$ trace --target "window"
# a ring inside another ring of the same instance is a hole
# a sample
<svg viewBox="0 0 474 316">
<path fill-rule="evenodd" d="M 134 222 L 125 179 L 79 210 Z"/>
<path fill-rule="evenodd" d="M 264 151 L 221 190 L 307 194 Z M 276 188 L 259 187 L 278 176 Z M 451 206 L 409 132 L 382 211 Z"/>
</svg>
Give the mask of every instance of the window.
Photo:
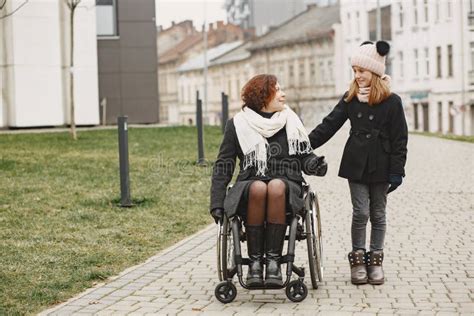
<svg viewBox="0 0 474 316">
<path fill-rule="evenodd" d="M 454 127 L 454 114 L 455 112 L 454 105 L 453 101 L 449 101 L 448 105 L 449 113 L 449 126 L 448 131 L 451 133 L 453 133 Z"/>
<path fill-rule="evenodd" d="M 311 62 L 310 65 L 310 73 L 311 81 L 313 81 L 315 77 L 316 73 L 315 66 L 314 62 Z"/>
<path fill-rule="evenodd" d="M 403 28 L 403 6 L 401 1 L 399 4 L 399 27 L 402 28 Z"/>
<path fill-rule="evenodd" d="M 447 17 L 449 20 L 452 16 L 452 2 L 451 0 L 447 0 Z"/>
<path fill-rule="evenodd" d="M 326 73 L 324 65 L 324 63 L 325 62 L 321 61 L 319 63 L 319 69 L 321 76 L 322 83 L 325 84 L 327 79 L 326 77 Z"/>
<path fill-rule="evenodd" d="M 424 4 L 423 2 L 424 8 L 424 22 L 427 23 L 428 23 L 429 19 L 429 15 L 428 0 L 424 0 Z"/>
<path fill-rule="evenodd" d="M 403 52 L 399 52 L 398 54 L 399 64 L 399 74 L 400 78 L 403 78 L 404 76 L 404 71 L 403 56 Z"/>
<path fill-rule="evenodd" d="M 328 60 L 327 62 L 327 66 L 329 78 L 330 83 L 331 81 L 332 83 L 334 79 L 333 72 L 332 61 L 330 60 Z"/>
<path fill-rule="evenodd" d="M 359 15 L 359 11 L 357 11 L 356 14 L 356 24 L 357 34 L 360 34 L 360 24 Z"/>
<path fill-rule="evenodd" d="M 305 62 L 304 60 L 300 60 L 299 65 L 299 83 L 302 84 L 305 82 Z"/>
<path fill-rule="evenodd" d="M 352 81 L 353 77 L 353 71 L 351 63 L 351 58 L 348 58 L 348 65 L 349 73 L 349 77 Z"/>
<path fill-rule="evenodd" d="M 417 25 L 418 23 L 418 13 L 417 0 L 413 0 L 413 16 L 414 22 L 413 20 L 414 25 Z"/>
<path fill-rule="evenodd" d="M 289 78 L 288 83 L 290 87 L 292 87 L 294 83 L 294 67 L 291 63 L 289 66 Z"/>
<path fill-rule="evenodd" d="M 435 7 L 436 21 L 439 21 L 440 19 L 440 0 L 436 0 Z"/>
<path fill-rule="evenodd" d="M 415 74 L 417 78 L 419 75 L 419 62 L 418 49 L 414 49 L 414 53 L 415 69 Z"/>
<path fill-rule="evenodd" d="M 350 12 L 348 12 L 347 15 L 347 34 L 349 38 L 351 33 L 350 30 L 351 32 L 351 27 Z"/>
<path fill-rule="evenodd" d="M 425 64 L 425 75 L 428 76 L 429 76 L 429 48 L 425 48 L 424 50 Z"/>
<path fill-rule="evenodd" d="M 442 65 L 441 60 L 442 62 L 441 51 L 441 47 L 437 47 L 436 49 L 436 53 L 437 69 L 437 78 L 441 78 L 442 76 Z"/>
<path fill-rule="evenodd" d="M 438 102 L 438 132 L 442 132 L 442 102 Z"/>
<path fill-rule="evenodd" d="M 114 36 L 118 36 L 117 17 L 117 0 L 96 0 L 96 15 L 97 31 L 97 35 L 100 37 Z"/>
<path fill-rule="evenodd" d="M 470 42 L 470 49 L 471 65 L 471 70 L 474 70 L 474 42 Z"/>
<path fill-rule="evenodd" d="M 453 58 L 452 45 L 449 45 L 447 46 L 448 50 L 448 76 L 451 77 L 453 76 Z"/>
</svg>

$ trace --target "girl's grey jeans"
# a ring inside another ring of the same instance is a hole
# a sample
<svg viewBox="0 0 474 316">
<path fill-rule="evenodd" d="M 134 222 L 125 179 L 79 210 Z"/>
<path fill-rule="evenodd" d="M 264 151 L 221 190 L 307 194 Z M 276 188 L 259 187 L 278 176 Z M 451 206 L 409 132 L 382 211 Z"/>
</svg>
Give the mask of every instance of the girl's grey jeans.
<svg viewBox="0 0 474 316">
<path fill-rule="evenodd" d="M 386 208 L 388 183 L 376 183 L 366 184 L 349 181 L 349 185 L 353 209 L 352 224 L 351 229 L 352 245 L 353 251 L 360 249 L 366 249 L 366 228 L 368 220 L 370 219 L 371 225 L 370 251 L 378 250 L 382 250 L 384 246 L 384 241 L 386 229 Z"/>
</svg>

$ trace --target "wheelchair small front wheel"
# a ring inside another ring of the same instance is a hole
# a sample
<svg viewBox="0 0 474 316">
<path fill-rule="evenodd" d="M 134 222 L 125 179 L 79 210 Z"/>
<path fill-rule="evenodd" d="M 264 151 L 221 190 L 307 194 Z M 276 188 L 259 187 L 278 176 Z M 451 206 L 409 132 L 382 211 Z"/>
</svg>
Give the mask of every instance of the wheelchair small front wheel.
<svg viewBox="0 0 474 316">
<path fill-rule="evenodd" d="M 286 294 L 287 298 L 293 302 L 300 302 L 304 300 L 307 297 L 308 291 L 307 287 L 302 280 L 293 280 L 287 285 L 286 290 Z"/>
<path fill-rule="evenodd" d="M 232 282 L 225 281 L 218 284 L 215 289 L 215 295 L 218 300 L 222 303 L 226 304 L 231 302 L 235 299 L 237 294 L 237 290 L 235 286 Z"/>
</svg>

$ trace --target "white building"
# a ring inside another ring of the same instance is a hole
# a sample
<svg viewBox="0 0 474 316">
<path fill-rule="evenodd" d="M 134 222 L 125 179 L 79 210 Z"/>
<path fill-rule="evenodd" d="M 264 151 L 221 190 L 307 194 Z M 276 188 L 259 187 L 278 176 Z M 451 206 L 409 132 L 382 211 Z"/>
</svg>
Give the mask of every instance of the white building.
<svg viewBox="0 0 474 316">
<path fill-rule="evenodd" d="M 474 25 L 469 25 L 469 14 L 474 5 L 472 0 L 415 0 L 411 1 L 397 0 L 383 0 L 379 3 L 389 12 L 390 26 L 389 35 L 381 38 L 391 43 L 388 72 L 392 77 L 392 90 L 402 97 L 410 130 L 449 133 L 461 135 L 474 135 L 474 112 L 472 106 L 474 102 L 474 35 Z M 344 81 L 348 82 L 352 77 L 349 59 L 353 49 L 362 42 L 369 39 L 373 40 L 374 20 L 368 18 L 375 15 L 376 1 L 370 1 L 359 3 L 349 0 L 341 0 L 341 18 L 343 33 L 344 61 Z M 382 23 L 387 23 L 387 17 L 383 17 Z"/>
<path fill-rule="evenodd" d="M 1 73 L 0 90 L 0 127 L 61 126 L 69 123 L 69 42 L 70 37 L 69 10 L 63 0 L 37 0 L 27 2 L 20 8 L 24 0 L 8 0 L 0 14 L 0 38 L 0 69 Z M 96 19 L 95 0 L 83 0 L 76 10 L 74 30 L 75 34 L 74 87 L 76 125 L 94 125 L 99 123 Z M 11 16 L 3 17 L 18 8 L 20 9 Z"/>
</svg>

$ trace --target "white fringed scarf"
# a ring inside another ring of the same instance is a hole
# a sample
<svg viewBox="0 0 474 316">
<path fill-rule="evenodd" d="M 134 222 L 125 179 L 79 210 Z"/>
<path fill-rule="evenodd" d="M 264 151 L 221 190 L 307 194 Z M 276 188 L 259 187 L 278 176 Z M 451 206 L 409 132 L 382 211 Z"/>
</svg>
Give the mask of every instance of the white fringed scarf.
<svg viewBox="0 0 474 316">
<path fill-rule="evenodd" d="M 257 175 L 265 175 L 267 168 L 267 151 L 268 143 L 267 139 L 275 134 L 281 129 L 286 126 L 286 130 L 290 155 L 309 153 L 313 151 L 312 150 L 306 130 L 296 113 L 291 110 L 286 104 L 283 110 L 275 113 L 271 118 L 265 118 L 260 115 L 248 107 L 244 107 L 241 111 L 234 116 L 234 123 L 238 140 L 244 154 L 244 161 L 243 166 L 244 170 L 252 166 L 256 167 L 257 171 Z"/>
</svg>

